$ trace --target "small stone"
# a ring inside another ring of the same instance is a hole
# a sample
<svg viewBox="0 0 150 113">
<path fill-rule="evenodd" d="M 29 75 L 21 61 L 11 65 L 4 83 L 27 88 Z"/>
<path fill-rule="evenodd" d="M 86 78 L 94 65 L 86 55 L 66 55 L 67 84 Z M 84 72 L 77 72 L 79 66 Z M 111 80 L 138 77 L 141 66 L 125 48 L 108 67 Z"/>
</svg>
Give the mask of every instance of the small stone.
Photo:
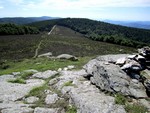
<svg viewBox="0 0 150 113">
<path fill-rule="evenodd" d="M 134 58 L 138 55 L 130 55 L 126 58 L 131 59 L 136 59 Z"/>
<path fill-rule="evenodd" d="M 47 52 L 49 53 L 45 53 L 43 54 L 37 56 L 39 57 L 51 57 L 52 56 L 52 52 Z"/>
<path fill-rule="evenodd" d="M 44 91 L 46 95 L 47 95 L 53 92 L 49 90 L 46 90 Z"/>
<path fill-rule="evenodd" d="M 48 104 L 52 104 L 56 102 L 59 98 L 57 94 L 51 94 L 47 95 L 47 96 L 45 100 L 45 103 Z"/>
<path fill-rule="evenodd" d="M 119 65 L 123 65 L 125 63 L 126 59 L 126 57 L 122 58 L 121 58 L 116 61 L 116 64 Z"/>
<path fill-rule="evenodd" d="M 66 67 L 62 70 L 67 71 L 69 69 Z"/>
<path fill-rule="evenodd" d="M 58 78 L 53 78 L 55 79 L 50 80 L 48 84 L 50 86 L 51 86 L 57 83 L 59 80 Z"/>
<path fill-rule="evenodd" d="M 109 63 L 107 62 L 103 63 L 106 65 L 109 65 Z"/>
<path fill-rule="evenodd" d="M 132 79 L 132 82 L 136 83 L 140 82 L 136 79 Z"/>
<path fill-rule="evenodd" d="M 24 72 L 28 72 L 37 73 L 38 71 L 34 69 L 31 69 L 23 71 Z"/>
<path fill-rule="evenodd" d="M 39 98 L 32 96 L 27 98 L 26 97 L 25 101 L 30 104 L 32 104 L 38 101 L 39 99 Z"/>
<path fill-rule="evenodd" d="M 12 74 L 16 76 L 17 75 L 22 74 L 19 72 L 12 72 Z"/>
<path fill-rule="evenodd" d="M 62 68 L 60 68 L 57 70 L 58 72 L 62 71 Z"/>
<path fill-rule="evenodd" d="M 70 70 L 75 68 L 75 66 L 74 65 L 70 65 L 66 67 Z"/>
<path fill-rule="evenodd" d="M 138 60 L 145 60 L 145 57 L 144 57 L 140 55 L 139 55 L 135 58 Z"/>
</svg>

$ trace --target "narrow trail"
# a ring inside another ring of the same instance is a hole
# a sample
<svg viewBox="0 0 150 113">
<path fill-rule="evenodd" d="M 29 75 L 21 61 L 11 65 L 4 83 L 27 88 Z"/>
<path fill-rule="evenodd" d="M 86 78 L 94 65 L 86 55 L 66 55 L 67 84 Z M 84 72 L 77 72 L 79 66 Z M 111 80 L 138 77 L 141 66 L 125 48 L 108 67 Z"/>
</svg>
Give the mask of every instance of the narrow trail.
<svg viewBox="0 0 150 113">
<path fill-rule="evenodd" d="M 35 51 L 35 54 L 33 58 L 37 58 L 41 44 L 42 44 L 43 40 L 41 40 L 39 44 L 38 45 L 38 46 Z M 49 35 L 51 35 L 52 31 L 55 29 L 56 25 L 54 25 L 51 30 L 48 34 Z"/>
<path fill-rule="evenodd" d="M 35 54 L 33 58 L 37 58 L 39 50 L 43 40 L 41 40 L 39 44 L 38 45 L 38 46 L 35 51 Z"/>
</svg>

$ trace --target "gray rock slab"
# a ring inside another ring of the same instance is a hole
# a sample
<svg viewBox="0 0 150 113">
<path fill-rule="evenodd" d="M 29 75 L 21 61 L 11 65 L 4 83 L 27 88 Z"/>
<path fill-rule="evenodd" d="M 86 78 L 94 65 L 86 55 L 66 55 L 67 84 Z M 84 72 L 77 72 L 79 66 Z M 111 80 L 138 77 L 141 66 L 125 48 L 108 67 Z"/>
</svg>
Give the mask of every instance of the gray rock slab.
<svg viewBox="0 0 150 113">
<path fill-rule="evenodd" d="M 5 103 L 4 101 L 4 103 L 0 103 L 0 105 L 1 113 L 32 113 L 33 111 L 33 109 L 28 107 L 31 106 L 26 104 L 14 102 Z"/>
<path fill-rule="evenodd" d="M 103 55 L 96 58 L 98 61 L 102 61 L 111 62 L 116 62 L 118 59 L 127 57 L 131 54 L 119 54 L 113 55 L 109 54 L 111 55 Z"/>
<path fill-rule="evenodd" d="M 37 87 L 42 85 L 43 83 L 44 85 L 44 80 L 38 79 L 30 79 L 26 81 L 26 84 L 12 83 L 6 82 L 9 80 L 14 78 L 14 76 L 12 75 L 2 75 L 4 76 L 0 76 L 0 101 L 3 102 L 3 101 L 7 102 L 11 101 L 15 101 L 22 98 L 29 93 L 29 92 L 33 87 Z"/>
<path fill-rule="evenodd" d="M 31 108 L 22 107 L 20 108 L 12 108 L 4 109 L 0 112 L 3 113 L 33 113 L 34 110 Z"/>
<path fill-rule="evenodd" d="M 35 78 L 46 79 L 50 77 L 54 76 L 59 72 L 56 71 L 48 70 L 44 72 L 39 72 L 31 76 Z"/>
<path fill-rule="evenodd" d="M 37 107 L 36 109 L 35 107 L 34 113 L 62 113 L 58 111 L 61 109 L 57 108 L 45 108 Z"/>
</svg>

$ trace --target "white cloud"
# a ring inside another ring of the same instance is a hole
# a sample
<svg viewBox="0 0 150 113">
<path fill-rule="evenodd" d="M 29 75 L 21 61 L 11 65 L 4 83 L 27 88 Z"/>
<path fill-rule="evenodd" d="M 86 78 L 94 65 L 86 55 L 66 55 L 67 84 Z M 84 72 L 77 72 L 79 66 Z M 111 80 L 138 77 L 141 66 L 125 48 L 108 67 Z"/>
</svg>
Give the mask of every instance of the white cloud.
<svg viewBox="0 0 150 113">
<path fill-rule="evenodd" d="M 3 9 L 5 7 L 1 6 L 0 5 L 0 9 Z"/>
<path fill-rule="evenodd" d="M 105 7 L 150 7 L 150 0 L 33 0 L 29 1 L 21 0 L 8 0 L 16 4 L 20 4 L 23 10 L 26 11 L 30 10 L 33 11 L 39 11 L 41 10 L 54 12 L 61 11 L 59 12 L 66 11 L 90 11 L 101 10 Z"/>
<path fill-rule="evenodd" d="M 8 0 L 8 1 L 17 5 L 19 5 L 23 3 L 25 1 L 23 0 Z"/>
</svg>

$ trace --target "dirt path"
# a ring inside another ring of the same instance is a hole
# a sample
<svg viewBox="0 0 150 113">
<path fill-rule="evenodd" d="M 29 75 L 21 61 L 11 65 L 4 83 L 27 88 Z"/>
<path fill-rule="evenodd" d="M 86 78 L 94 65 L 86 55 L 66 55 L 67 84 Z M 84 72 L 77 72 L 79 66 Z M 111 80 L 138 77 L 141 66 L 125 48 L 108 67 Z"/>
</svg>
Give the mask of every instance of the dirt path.
<svg viewBox="0 0 150 113">
<path fill-rule="evenodd" d="M 55 29 L 56 25 L 54 25 L 50 32 L 49 31 L 48 35 L 51 35 L 52 31 Z"/>
</svg>

